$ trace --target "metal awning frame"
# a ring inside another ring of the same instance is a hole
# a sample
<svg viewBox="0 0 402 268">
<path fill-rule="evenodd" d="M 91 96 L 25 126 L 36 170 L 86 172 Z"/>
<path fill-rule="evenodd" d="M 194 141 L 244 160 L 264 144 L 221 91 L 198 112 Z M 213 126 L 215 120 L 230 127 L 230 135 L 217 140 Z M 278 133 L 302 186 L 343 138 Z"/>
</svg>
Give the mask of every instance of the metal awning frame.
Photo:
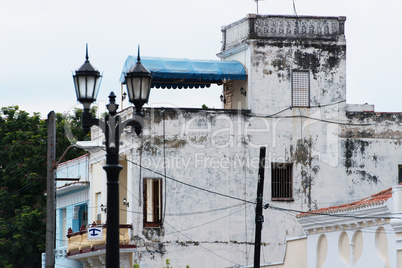
<svg viewBox="0 0 402 268">
<path fill-rule="evenodd" d="M 223 61 L 209 60 L 167 59 L 161 58 L 143 57 L 141 60 L 144 66 L 148 68 L 153 75 L 152 87 L 155 88 L 202 88 L 209 87 L 213 84 L 221 85 L 236 80 L 247 80 L 247 72 L 242 64 L 237 61 Z M 133 56 L 129 56 L 126 60 L 120 79 L 120 81 L 123 85 L 125 82 L 124 76 L 126 71 L 134 64 L 134 60 Z"/>
</svg>

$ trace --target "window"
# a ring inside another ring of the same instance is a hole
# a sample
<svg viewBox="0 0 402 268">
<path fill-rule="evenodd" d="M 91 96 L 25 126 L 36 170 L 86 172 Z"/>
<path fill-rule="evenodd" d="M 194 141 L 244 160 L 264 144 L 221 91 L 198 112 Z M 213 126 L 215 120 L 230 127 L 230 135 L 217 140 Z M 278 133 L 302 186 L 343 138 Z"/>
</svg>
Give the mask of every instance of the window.
<svg viewBox="0 0 402 268">
<path fill-rule="evenodd" d="M 402 165 L 398 165 L 398 184 L 402 183 Z"/>
<path fill-rule="evenodd" d="M 143 185 L 144 209 L 144 227 L 161 227 L 162 221 L 162 180 L 158 178 L 159 179 L 144 178 Z"/>
<path fill-rule="evenodd" d="M 86 209 L 81 209 L 81 213 L 80 218 L 81 216 L 80 228 L 81 226 L 82 225 L 87 226 L 88 224 L 88 211 L 86 207 L 84 208 Z"/>
<path fill-rule="evenodd" d="M 233 82 L 228 82 L 224 87 L 224 109 L 230 109 L 234 108 L 232 106 L 233 102 L 232 104 L 233 93 L 234 89 Z"/>
<path fill-rule="evenodd" d="M 68 209 L 64 208 L 61 210 L 62 218 L 62 232 L 63 236 L 62 234 L 63 239 L 62 244 L 63 246 L 67 245 L 67 239 L 66 241 L 65 237 L 67 234 L 67 210 Z"/>
<path fill-rule="evenodd" d="M 309 75 L 309 71 L 307 71 L 293 70 L 292 75 L 292 107 L 309 107 L 310 105 L 309 101 L 310 99 L 310 90 Z"/>
<path fill-rule="evenodd" d="M 102 219 L 101 214 L 102 210 L 101 209 L 102 201 L 102 197 L 101 192 L 99 192 L 95 194 L 96 202 L 96 221 L 101 221 Z"/>
<path fill-rule="evenodd" d="M 292 163 L 271 163 L 271 196 L 272 200 L 277 201 L 293 201 L 293 188 L 292 167 Z"/>
</svg>

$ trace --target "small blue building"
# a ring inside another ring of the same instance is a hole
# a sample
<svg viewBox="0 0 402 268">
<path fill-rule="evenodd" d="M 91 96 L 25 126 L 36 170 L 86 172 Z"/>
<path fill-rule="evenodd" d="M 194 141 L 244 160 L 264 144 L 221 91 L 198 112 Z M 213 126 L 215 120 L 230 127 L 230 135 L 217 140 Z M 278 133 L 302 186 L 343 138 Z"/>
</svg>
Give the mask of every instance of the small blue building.
<svg viewBox="0 0 402 268">
<path fill-rule="evenodd" d="M 89 212 L 89 171 L 88 167 L 89 159 L 89 153 L 75 159 L 59 164 L 56 173 L 56 178 L 80 179 L 76 181 L 72 180 L 58 181 L 56 183 L 56 232 L 55 267 L 83 267 L 81 262 L 67 259 L 66 257 L 67 251 L 67 238 L 66 236 L 69 230 L 77 233 L 84 224 L 85 228 L 88 224 Z"/>
</svg>

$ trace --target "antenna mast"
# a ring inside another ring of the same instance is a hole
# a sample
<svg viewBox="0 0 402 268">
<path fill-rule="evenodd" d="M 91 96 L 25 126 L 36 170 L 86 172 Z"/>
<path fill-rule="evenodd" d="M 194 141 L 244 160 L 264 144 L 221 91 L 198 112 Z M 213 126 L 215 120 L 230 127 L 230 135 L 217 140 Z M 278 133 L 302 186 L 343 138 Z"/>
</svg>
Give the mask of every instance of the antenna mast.
<svg viewBox="0 0 402 268">
<path fill-rule="evenodd" d="M 257 7 L 259 7 L 258 3 L 260 3 L 258 2 L 263 0 L 253 0 L 256 2 L 257 8 L 257 16 L 259 13 L 259 8 Z"/>
</svg>

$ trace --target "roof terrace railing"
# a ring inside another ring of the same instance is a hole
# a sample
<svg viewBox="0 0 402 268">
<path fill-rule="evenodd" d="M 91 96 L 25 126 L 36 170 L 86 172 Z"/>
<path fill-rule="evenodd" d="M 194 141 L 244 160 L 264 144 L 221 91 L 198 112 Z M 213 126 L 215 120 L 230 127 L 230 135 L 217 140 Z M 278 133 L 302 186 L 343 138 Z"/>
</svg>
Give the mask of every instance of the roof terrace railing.
<svg viewBox="0 0 402 268">
<path fill-rule="evenodd" d="M 305 16 L 289 16 L 267 15 L 260 15 L 250 14 L 245 18 L 222 28 L 222 45 L 221 52 L 232 48 L 250 39 L 277 39 L 284 40 L 307 39 L 313 40 L 314 39 L 322 40 L 337 41 L 340 37 L 344 37 L 344 28 L 346 17 L 327 17 Z"/>
</svg>

